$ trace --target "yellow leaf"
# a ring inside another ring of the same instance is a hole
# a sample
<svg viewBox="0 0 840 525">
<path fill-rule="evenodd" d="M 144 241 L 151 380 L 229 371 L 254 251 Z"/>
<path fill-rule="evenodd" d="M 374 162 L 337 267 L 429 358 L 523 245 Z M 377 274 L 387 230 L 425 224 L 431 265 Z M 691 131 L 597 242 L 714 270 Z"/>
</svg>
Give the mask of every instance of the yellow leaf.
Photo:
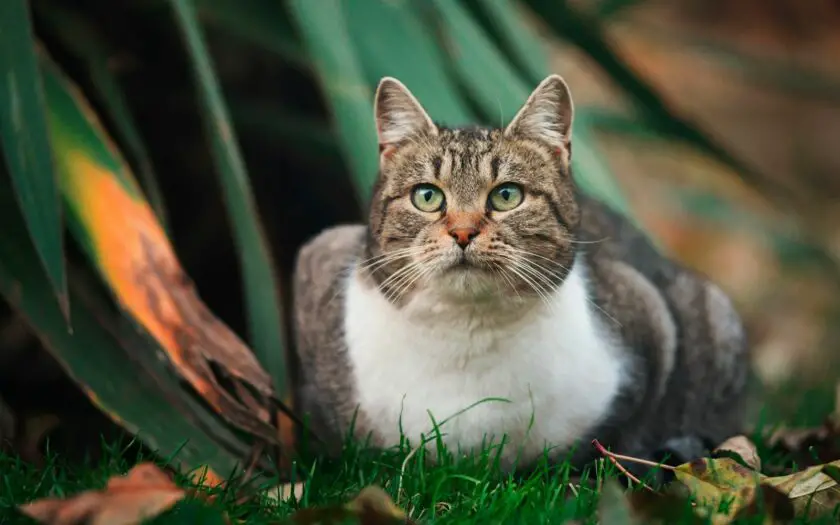
<svg viewBox="0 0 840 525">
<path fill-rule="evenodd" d="M 703 458 L 678 466 L 674 471 L 677 482 L 690 491 L 699 505 L 714 513 L 713 519 L 714 523 L 728 523 L 730 517 L 734 515 L 739 510 L 752 502 L 756 489 L 761 479 L 761 475 L 730 458 Z"/>
</svg>

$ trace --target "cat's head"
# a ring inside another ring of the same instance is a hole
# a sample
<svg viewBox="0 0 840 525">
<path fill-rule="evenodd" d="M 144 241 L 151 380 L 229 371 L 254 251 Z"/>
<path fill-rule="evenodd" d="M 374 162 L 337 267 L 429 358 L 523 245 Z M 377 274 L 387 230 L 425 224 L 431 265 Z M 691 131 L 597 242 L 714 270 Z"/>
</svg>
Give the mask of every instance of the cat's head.
<svg viewBox="0 0 840 525">
<path fill-rule="evenodd" d="M 435 124 L 412 93 L 395 78 L 383 78 L 375 94 L 375 116 L 380 148 L 380 171 L 371 204 L 369 223 L 368 259 L 364 264 L 386 296 L 399 302 L 419 290 L 432 288 L 457 298 L 540 296 L 561 283 L 574 260 L 574 236 L 580 217 L 570 170 L 573 105 L 568 86 L 561 77 L 553 74 L 540 83 L 505 129 L 479 128 L 446 128 Z"/>
</svg>

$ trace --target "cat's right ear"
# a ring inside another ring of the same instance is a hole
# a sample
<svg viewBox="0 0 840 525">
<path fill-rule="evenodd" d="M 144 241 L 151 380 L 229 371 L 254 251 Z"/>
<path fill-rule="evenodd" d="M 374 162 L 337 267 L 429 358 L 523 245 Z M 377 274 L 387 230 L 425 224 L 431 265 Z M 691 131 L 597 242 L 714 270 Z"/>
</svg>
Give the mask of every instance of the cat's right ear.
<svg viewBox="0 0 840 525">
<path fill-rule="evenodd" d="M 427 134 L 435 135 L 438 131 L 432 120 L 411 92 L 397 79 L 390 77 L 384 77 L 380 82 L 376 91 L 374 106 L 374 110 L 380 153 L 385 154 L 391 151 L 401 142 L 410 138 Z"/>
</svg>

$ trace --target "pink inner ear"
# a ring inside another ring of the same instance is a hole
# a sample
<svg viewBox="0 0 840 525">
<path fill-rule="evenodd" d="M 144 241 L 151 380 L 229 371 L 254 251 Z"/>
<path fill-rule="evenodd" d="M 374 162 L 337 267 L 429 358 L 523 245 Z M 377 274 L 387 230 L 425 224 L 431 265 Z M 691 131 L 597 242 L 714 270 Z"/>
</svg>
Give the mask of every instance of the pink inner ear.
<svg viewBox="0 0 840 525">
<path fill-rule="evenodd" d="M 379 151 L 380 155 L 386 158 L 390 156 L 396 149 L 395 145 L 391 144 L 379 143 Z"/>
</svg>

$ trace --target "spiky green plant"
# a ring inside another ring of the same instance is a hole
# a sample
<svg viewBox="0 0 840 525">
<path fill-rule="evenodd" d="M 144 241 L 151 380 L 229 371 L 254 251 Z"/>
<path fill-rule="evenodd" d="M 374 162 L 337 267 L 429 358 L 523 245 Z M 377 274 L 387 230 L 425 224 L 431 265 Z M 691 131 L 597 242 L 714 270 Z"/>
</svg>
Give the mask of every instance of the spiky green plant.
<svg viewBox="0 0 840 525">
<path fill-rule="evenodd" d="M 470 122 L 493 124 L 509 119 L 533 86 L 549 72 L 545 48 L 521 13 L 529 8 L 562 37 L 582 47 L 623 87 L 636 112 L 621 125 L 667 133 L 734 163 L 720 147 L 664 107 L 651 89 L 617 58 L 591 21 L 563 2 L 496 0 L 206 0 L 108 1 L 5 0 L 0 6 L 0 140 L 3 162 L 0 166 L 0 294 L 19 311 L 92 402 L 115 421 L 185 471 L 207 466 L 203 473 L 218 481 L 254 462 L 257 475 L 287 469 L 294 442 L 286 321 L 288 263 L 302 239 L 334 220 L 360 219 L 378 166 L 372 114 L 372 89 L 384 74 L 403 79 L 422 100 L 434 118 L 454 125 Z M 583 106 L 577 110 L 574 170 L 581 187 L 632 217 L 593 136 L 604 115 Z M 196 279 L 213 304 L 242 303 L 214 316 L 190 284 L 185 267 L 201 272 L 208 253 L 233 253 L 229 273 Z M 230 327 L 240 321 L 245 344 Z"/>
</svg>

